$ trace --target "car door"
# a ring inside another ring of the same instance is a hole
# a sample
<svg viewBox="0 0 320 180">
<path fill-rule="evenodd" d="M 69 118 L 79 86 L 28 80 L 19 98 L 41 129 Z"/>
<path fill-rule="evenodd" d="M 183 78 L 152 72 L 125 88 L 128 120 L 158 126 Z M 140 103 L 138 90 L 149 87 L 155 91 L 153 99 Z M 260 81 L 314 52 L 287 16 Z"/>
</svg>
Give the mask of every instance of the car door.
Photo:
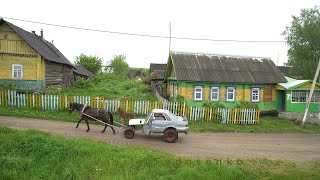
<svg viewBox="0 0 320 180">
<path fill-rule="evenodd" d="M 152 132 L 156 132 L 155 133 L 159 132 L 163 132 L 167 125 L 167 118 L 164 113 L 154 113 L 154 117 L 152 123 Z"/>
</svg>

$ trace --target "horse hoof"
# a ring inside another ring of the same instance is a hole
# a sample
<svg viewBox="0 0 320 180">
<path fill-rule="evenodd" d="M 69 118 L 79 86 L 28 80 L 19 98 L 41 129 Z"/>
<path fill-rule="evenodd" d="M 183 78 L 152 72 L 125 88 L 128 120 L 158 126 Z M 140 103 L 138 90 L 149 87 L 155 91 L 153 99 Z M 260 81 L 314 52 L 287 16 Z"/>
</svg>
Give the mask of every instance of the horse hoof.
<svg viewBox="0 0 320 180">
<path fill-rule="evenodd" d="M 114 131 L 113 135 L 117 134 L 115 133 Z"/>
<path fill-rule="evenodd" d="M 101 133 L 104 133 L 106 131 L 101 131 Z"/>
<path fill-rule="evenodd" d="M 88 130 L 85 132 L 89 132 L 89 130 Z"/>
</svg>

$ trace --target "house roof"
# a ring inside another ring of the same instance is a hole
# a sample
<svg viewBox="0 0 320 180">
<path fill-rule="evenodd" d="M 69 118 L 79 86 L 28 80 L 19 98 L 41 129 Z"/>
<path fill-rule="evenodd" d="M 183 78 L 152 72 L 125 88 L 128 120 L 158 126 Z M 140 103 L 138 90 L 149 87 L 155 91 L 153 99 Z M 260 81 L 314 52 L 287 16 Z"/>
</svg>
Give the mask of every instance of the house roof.
<svg viewBox="0 0 320 180">
<path fill-rule="evenodd" d="M 282 73 L 286 76 L 289 76 L 291 72 L 292 66 L 277 66 Z"/>
<path fill-rule="evenodd" d="M 36 51 L 46 60 L 54 62 L 68 65 L 72 66 L 71 62 L 51 43 L 47 41 L 41 37 L 33 33 L 28 32 L 17 26 L 9 22 L 2 19 L 0 19 L 0 25 L 4 24 L 5 23 L 23 39 Z"/>
<path fill-rule="evenodd" d="M 150 66 L 150 71 L 152 72 L 156 70 L 161 70 L 165 71 L 166 69 L 167 64 L 161 64 L 151 63 Z"/>
<path fill-rule="evenodd" d="M 247 83 L 282 83 L 287 82 L 284 76 L 273 62 L 272 60 L 264 58 L 244 57 L 227 56 L 223 55 L 217 55 L 194 53 L 175 52 L 171 52 L 168 64 L 172 59 L 171 63 L 176 74 L 176 80 L 184 80 L 206 82 L 210 82 Z M 166 72 L 166 77 L 170 76 L 170 74 Z"/>
<path fill-rule="evenodd" d="M 150 70 L 151 74 L 153 71 L 156 75 L 156 77 L 152 79 L 164 79 L 165 75 L 165 71 L 166 71 L 167 64 L 159 64 L 151 63 L 150 66 Z"/>
<path fill-rule="evenodd" d="M 298 80 L 288 77 L 285 78 L 289 81 L 286 83 L 278 83 L 278 85 L 279 85 L 286 89 L 287 90 L 292 90 L 301 86 L 307 83 L 311 83 L 314 81 L 310 80 Z M 320 86 L 319 82 L 318 84 L 317 82 L 316 85 Z"/>
<path fill-rule="evenodd" d="M 81 75 L 89 77 L 92 77 L 94 74 L 84 67 L 80 65 L 74 65 L 75 69 L 74 72 Z"/>
</svg>

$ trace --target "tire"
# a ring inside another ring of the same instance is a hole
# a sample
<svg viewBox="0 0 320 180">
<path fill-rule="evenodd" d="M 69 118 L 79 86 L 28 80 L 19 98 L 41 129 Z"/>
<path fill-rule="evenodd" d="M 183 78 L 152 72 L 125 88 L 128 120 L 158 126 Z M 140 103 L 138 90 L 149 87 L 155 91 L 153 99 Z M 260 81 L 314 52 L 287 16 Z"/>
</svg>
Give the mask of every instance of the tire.
<svg viewBox="0 0 320 180">
<path fill-rule="evenodd" d="M 126 129 L 124 132 L 124 136 L 128 139 L 132 139 L 134 137 L 135 133 L 136 132 L 132 129 Z"/>
<path fill-rule="evenodd" d="M 176 130 L 172 129 L 167 129 L 164 133 L 164 138 L 166 142 L 171 143 L 175 142 L 178 136 L 178 134 Z"/>
</svg>

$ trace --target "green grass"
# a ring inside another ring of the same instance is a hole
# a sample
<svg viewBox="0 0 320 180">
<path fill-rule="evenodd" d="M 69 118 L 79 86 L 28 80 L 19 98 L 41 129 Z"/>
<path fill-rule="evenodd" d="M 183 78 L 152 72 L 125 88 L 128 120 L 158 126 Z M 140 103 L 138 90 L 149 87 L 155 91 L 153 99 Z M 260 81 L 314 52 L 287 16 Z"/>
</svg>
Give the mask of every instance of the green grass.
<svg viewBox="0 0 320 180">
<path fill-rule="evenodd" d="M 263 133 L 267 133 L 271 132 L 276 133 L 301 133 L 320 134 L 320 125 L 316 124 L 307 123 L 302 127 L 298 124 L 292 122 L 288 120 L 272 117 L 264 117 L 260 119 L 260 123 L 257 125 L 244 125 L 222 124 L 209 122 L 197 121 L 190 122 L 189 126 L 192 131 L 199 132 L 242 132 Z"/>
<path fill-rule="evenodd" d="M 171 154 L 145 148 L 135 147 L 122 147 L 88 140 L 67 138 L 56 136 L 41 132 L 32 130 L 24 131 L 19 131 L 0 126 L 0 175 L 1 179 L 320 179 L 320 161 L 306 162 L 302 164 L 290 161 L 282 160 L 252 159 L 240 159 L 229 161 L 226 159 L 221 159 L 221 164 L 212 159 L 203 160 L 180 158 Z"/>
<path fill-rule="evenodd" d="M 113 74 L 104 73 L 104 74 L 97 75 L 91 80 L 80 80 L 72 86 L 67 88 L 63 88 L 62 90 L 55 90 L 53 89 L 48 92 L 50 94 L 54 94 L 73 95 L 78 96 L 76 95 L 87 96 L 102 96 L 108 99 L 117 99 L 140 100 L 146 100 L 157 101 L 156 97 L 151 91 L 151 87 L 140 82 L 134 79 L 129 79 L 117 76 Z"/>
<path fill-rule="evenodd" d="M 304 127 L 302 127 L 298 124 L 293 123 L 287 120 L 271 117 L 265 117 L 260 119 L 260 125 L 244 125 L 222 124 L 209 122 L 195 121 L 189 121 L 190 132 L 238 132 L 261 133 L 266 133 L 270 132 L 277 133 L 299 133 L 320 134 L 320 125 L 316 124 L 305 123 Z M 51 110 L 45 110 L 25 108 L 4 107 L 0 107 L 0 115 L 8 116 L 23 117 L 42 119 L 54 120 L 70 122 L 76 122 L 80 119 L 80 115 L 76 112 L 69 114 L 67 110 L 61 110 L 57 111 Z M 117 113 L 113 113 L 115 121 L 120 121 L 120 117 Z"/>
</svg>

